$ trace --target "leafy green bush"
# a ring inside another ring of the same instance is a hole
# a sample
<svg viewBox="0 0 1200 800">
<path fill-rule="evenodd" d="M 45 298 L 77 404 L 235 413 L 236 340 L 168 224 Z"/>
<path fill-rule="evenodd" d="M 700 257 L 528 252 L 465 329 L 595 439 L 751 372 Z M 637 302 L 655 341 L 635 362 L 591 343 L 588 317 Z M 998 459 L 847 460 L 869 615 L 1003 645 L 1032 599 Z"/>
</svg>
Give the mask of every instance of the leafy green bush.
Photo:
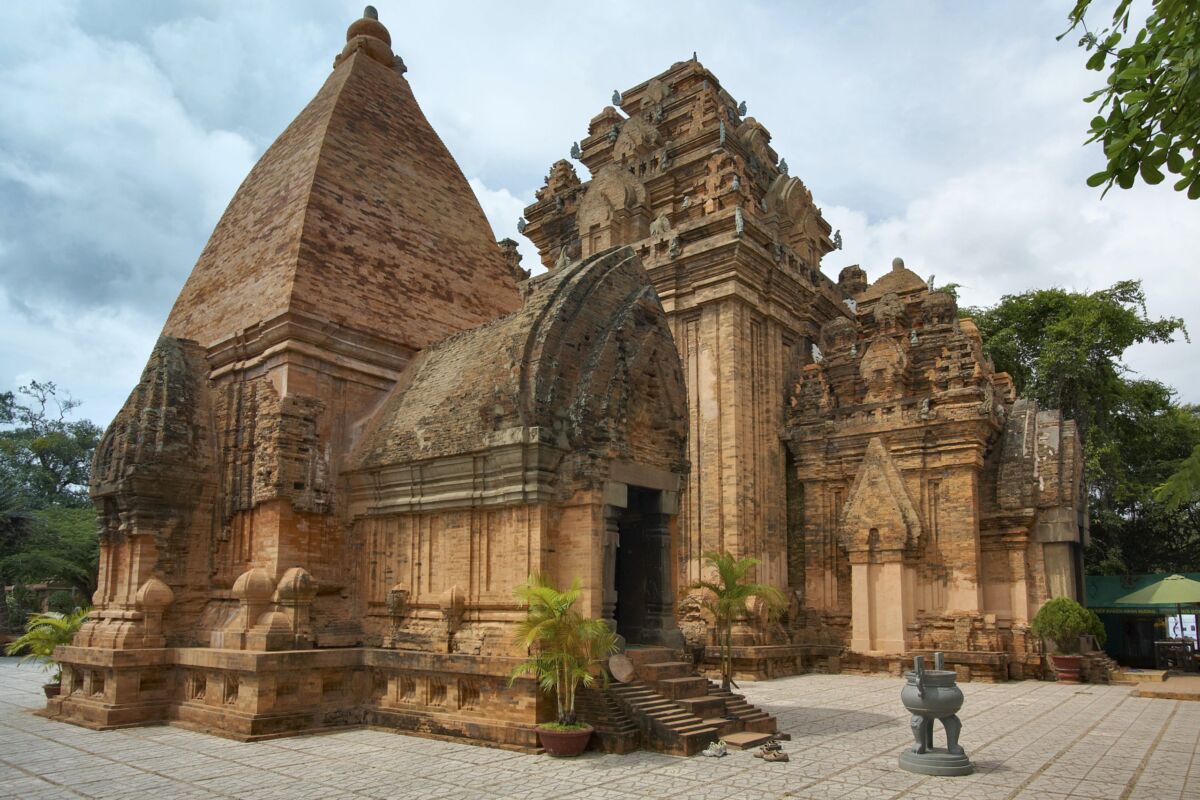
<svg viewBox="0 0 1200 800">
<path fill-rule="evenodd" d="M 58 590 L 51 593 L 48 597 L 46 603 L 48 610 L 64 614 L 71 613 L 81 605 L 75 592 L 68 590 Z"/>
<path fill-rule="evenodd" d="M 24 622 L 30 615 L 35 613 L 39 610 L 36 594 L 20 584 L 15 584 L 5 592 L 4 600 L 5 604 L 5 629 L 9 631 L 16 631 L 23 630 Z"/>
<path fill-rule="evenodd" d="M 70 644 L 80 629 L 91 609 L 86 607 L 67 614 L 55 612 L 40 613 L 31 615 L 26 624 L 25 633 L 6 647 L 6 655 L 23 655 L 21 664 L 30 661 L 55 667 L 54 682 L 61 680 L 61 669 L 52 657 L 57 646 Z"/>
<path fill-rule="evenodd" d="M 1053 642 L 1060 654 L 1078 654 L 1080 649 L 1079 642 L 1080 635 L 1093 634 L 1102 646 L 1106 639 L 1104 627 L 1096 614 L 1071 598 L 1059 597 L 1046 602 L 1038 612 L 1031 624 L 1030 629 L 1035 636 Z"/>
</svg>

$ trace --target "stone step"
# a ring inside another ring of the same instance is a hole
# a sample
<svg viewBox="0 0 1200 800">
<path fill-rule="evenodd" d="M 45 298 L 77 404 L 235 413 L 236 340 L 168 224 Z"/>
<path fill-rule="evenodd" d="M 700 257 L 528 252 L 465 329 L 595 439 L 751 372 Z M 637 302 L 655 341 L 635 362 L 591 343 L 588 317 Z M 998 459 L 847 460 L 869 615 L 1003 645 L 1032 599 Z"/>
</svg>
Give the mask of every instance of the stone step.
<svg viewBox="0 0 1200 800">
<path fill-rule="evenodd" d="M 694 668 L 691 663 L 678 661 L 666 661 L 658 663 L 646 663 L 637 668 L 637 674 L 640 679 L 654 683 L 663 681 L 668 679 L 690 677 L 694 676 Z"/>
<path fill-rule="evenodd" d="M 671 649 L 663 647 L 630 647 L 624 653 L 638 671 L 641 678 L 640 669 L 644 664 L 655 664 L 669 662 L 673 662 L 677 660 L 674 653 Z"/>
<path fill-rule="evenodd" d="M 745 731 L 747 732 L 733 733 L 722 737 L 728 748 L 738 750 L 745 750 L 754 748 L 764 744 L 773 737 L 768 733 Z"/>
<path fill-rule="evenodd" d="M 725 715 L 725 705 L 723 699 L 709 696 L 699 697 L 682 698 L 674 701 L 690 713 L 702 718 L 706 718 Z"/>
<path fill-rule="evenodd" d="M 707 697 L 707 679 L 697 676 L 662 679 L 657 682 L 657 688 L 662 695 L 671 699 Z"/>
<path fill-rule="evenodd" d="M 767 716 L 761 719 L 741 720 L 744 732 L 758 732 L 773 735 L 777 732 L 777 720 L 772 716 Z"/>
<path fill-rule="evenodd" d="M 704 724 L 713 726 L 717 729 L 718 733 L 723 739 L 732 734 L 743 731 L 743 723 L 739 720 L 730 720 L 720 717 L 716 717 L 703 720 Z"/>
</svg>

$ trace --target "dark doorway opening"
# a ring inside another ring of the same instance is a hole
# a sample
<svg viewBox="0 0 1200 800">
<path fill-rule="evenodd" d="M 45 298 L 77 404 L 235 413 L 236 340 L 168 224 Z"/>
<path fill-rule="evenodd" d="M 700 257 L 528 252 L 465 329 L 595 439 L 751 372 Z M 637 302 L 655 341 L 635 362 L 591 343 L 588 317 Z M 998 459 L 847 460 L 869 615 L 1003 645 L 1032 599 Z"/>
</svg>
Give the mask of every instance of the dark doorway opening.
<svg viewBox="0 0 1200 800">
<path fill-rule="evenodd" d="M 627 508 L 619 510 L 617 521 L 619 540 L 615 562 L 614 586 L 616 593 L 615 618 L 617 631 L 629 644 L 662 644 L 666 630 L 674 627 L 671 578 L 669 568 L 670 550 L 669 515 L 662 513 L 662 491 L 629 486 Z"/>
</svg>

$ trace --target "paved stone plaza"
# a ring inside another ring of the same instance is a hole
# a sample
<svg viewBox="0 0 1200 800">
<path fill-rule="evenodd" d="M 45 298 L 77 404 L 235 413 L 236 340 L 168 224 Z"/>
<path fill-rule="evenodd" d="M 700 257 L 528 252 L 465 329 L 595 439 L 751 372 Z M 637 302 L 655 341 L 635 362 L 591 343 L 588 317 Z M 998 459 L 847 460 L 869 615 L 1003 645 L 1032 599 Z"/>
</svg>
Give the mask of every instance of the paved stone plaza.
<svg viewBox="0 0 1200 800">
<path fill-rule="evenodd" d="M 894 760 L 910 737 L 896 678 L 810 675 L 744 686 L 749 698 L 775 715 L 794 739 L 785 746 L 790 763 L 766 764 L 744 751 L 722 759 L 678 758 L 643 752 L 622 756 L 589 755 L 573 762 L 367 730 L 245 744 L 165 726 L 98 732 L 44 720 L 29 713 L 42 705 L 41 672 L 0 659 L 0 797 L 29 798 L 117 797 L 290 799 L 349 797 L 382 798 L 740 798 L 942 798 L 1059 800 L 1066 797 L 1159 800 L 1200 797 L 1200 703 L 1136 698 L 1124 686 L 1064 686 L 1042 682 L 965 685 L 963 743 L 979 769 L 966 778 L 926 778 L 898 771 Z"/>
</svg>

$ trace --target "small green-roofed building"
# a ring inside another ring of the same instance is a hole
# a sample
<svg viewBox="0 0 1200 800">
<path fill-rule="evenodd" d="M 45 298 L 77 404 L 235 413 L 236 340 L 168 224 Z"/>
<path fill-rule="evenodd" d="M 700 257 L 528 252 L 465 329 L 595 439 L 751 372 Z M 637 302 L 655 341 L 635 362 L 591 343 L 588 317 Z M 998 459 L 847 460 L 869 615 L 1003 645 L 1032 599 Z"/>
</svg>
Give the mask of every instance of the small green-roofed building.
<svg viewBox="0 0 1200 800">
<path fill-rule="evenodd" d="M 1084 580 L 1086 605 L 1094 611 L 1104 623 L 1107 635 L 1106 652 L 1124 666 L 1151 668 L 1154 666 L 1154 641 L 1167 638 L 1166 618 L 1177 613 L 1176 604 L 1134 604 L 1118 603 L 1119 599 L 1166 578 L 1170 572 L 1124 576 L 1086 576 Z M 1181 609 L 1184 614 L 1200 614 L 1200 604 L 1184 604 Z M 1194 580 L 1200 580 L 1200 573 L 1178 573 Z"/>
</svg>

